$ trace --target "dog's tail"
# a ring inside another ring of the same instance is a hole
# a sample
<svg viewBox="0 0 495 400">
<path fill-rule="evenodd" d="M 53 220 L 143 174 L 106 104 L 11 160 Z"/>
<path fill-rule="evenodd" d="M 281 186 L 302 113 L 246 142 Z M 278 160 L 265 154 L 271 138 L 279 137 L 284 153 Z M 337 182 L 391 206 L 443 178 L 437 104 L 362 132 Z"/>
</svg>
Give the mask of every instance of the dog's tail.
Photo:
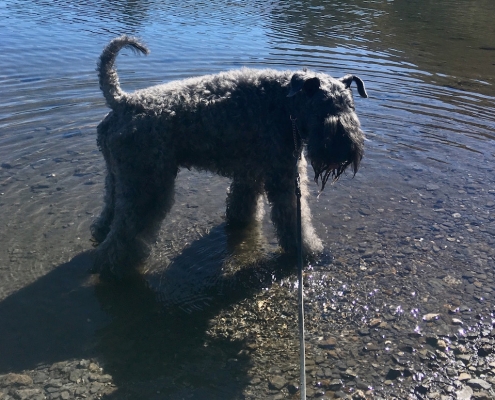
<svg viewBox="0 0 495 400">
<path fill-rule="evenodd" d="M 122 100 L 125 94 L 124 90 L 121 90 L 116 69 L 114 68 L 115 60 L 119 51 L 126 46 L 136 52 L 140 52 L 144 54 L 149 54 L 149 51 L 144 44 L 140 43 L 136 38 L 124 35 L 114 39 L 106 46 L 101 55 L 97 65 L 97 69 L 99 78 L 99 84 L 107 103 L 110 108 L 116 107 Z"/>
</svg>

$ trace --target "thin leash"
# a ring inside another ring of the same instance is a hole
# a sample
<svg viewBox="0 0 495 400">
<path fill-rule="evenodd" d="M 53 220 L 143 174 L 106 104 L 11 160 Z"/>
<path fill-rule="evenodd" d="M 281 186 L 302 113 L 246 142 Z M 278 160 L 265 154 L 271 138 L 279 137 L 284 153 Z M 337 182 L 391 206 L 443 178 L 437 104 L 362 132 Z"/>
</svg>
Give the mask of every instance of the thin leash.
<svg viewBox="0 0 495 400">
<path fill-rule="evenodd" d="M 302 244 L 302 233 L 301 210 L 301 194 L 300 177 L 297 171 L 297 161 L 296 163 L 296 177 L 295 181 L 297 205 L 296 222 L 296 250 L 298 273 L 298 310 L 300 353 L 300 396 L 301 400 L 306 400 L 306 386 L 305 363 L 305 340 L 304 317 L 304 303 L 303 280 L 303 267 Z M 295 147 L 294 156 L 298 162 L 300 158 L 298 139 L 298 132 L 296 124 L 296 118 L 291 117 L 294 142 Z"/>
</svg>

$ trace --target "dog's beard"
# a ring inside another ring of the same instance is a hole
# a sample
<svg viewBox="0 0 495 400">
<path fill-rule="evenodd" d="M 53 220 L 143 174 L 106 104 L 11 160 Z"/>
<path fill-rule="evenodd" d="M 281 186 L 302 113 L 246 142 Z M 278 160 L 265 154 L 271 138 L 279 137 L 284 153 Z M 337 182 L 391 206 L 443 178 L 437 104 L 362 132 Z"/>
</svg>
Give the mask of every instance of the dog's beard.
<svg viewBox="0 0 495 400">
<path fill-rule="evenodd" d="M 348 161 L 339 164 L 333 163 L 328 163 L 320 161 L 316 161 L 312 160 L 311 163 L 315 174 L 314 181 L 318 184 L 319 180 L 321 183 L 320 193 L 323 191 L 329 178 L 332 177 L 332 183 L 336 182 L 349 165 L 352 162 Z"/>
</svg>

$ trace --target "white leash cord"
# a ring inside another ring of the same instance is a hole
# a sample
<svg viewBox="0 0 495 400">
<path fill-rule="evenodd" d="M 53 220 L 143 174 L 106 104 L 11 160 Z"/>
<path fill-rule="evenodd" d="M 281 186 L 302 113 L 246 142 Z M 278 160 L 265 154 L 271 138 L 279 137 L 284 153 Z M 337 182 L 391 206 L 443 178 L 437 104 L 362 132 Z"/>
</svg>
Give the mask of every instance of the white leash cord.
<svg viewBox="0 0 495 400">
<path fill-rule="evenodd" d="M 297 217 L 297 231 L 296 233 L 297 249 L 298 285 L 298 309 L 300 352 L 300 396 L 301 400 L 306 400 L 306 386 L 305 363 L 305 342 L 304 319 L 304 315 L 303 268 L 302 245 L 301 207 L 300 197 L 301 199 L 300 180 L 299 174 L 296 178 Z"/>
</svg>

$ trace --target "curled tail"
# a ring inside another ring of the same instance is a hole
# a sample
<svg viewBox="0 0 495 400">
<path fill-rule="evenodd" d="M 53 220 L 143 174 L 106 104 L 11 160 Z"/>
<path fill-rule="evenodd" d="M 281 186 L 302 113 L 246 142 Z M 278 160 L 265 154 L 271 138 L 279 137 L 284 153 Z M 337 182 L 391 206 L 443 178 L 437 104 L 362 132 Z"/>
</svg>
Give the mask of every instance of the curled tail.
<svg viewBox="0 0 495 400">
<path fill-rule="evenodd" d="M 99 78 L 99 84 L 106 100 L 107 105 L 111 108 L 113 108 L 119 104 L 125 94 L 125 92 L 121 90 L 116 69 L 114 67 L 116 57 L 118 53 L 122 48 L 127 47 L 136 52 L 140 52 L 144 54 L 149 54 L 149 50 L 134 37 L 124 35 L 114 39 L 106 46 L 101 55 L 97 65 L 97 69 Z"/>
</svg>

